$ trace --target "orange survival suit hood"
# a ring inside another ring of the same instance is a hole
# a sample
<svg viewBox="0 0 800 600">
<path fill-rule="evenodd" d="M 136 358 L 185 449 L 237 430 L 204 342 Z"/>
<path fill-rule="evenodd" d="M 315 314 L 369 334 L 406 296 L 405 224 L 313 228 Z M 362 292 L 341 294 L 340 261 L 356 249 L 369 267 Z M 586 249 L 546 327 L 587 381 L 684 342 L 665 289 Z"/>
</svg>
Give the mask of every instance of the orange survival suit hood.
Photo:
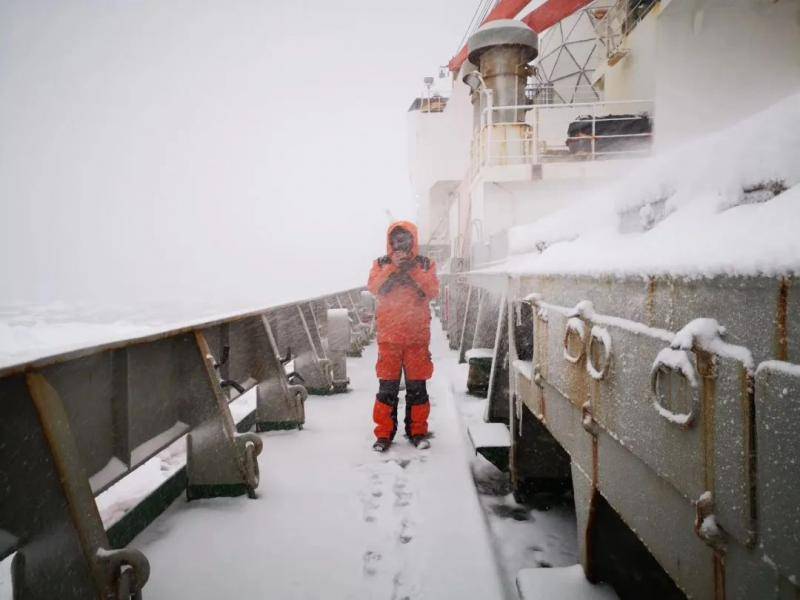
<svg viewBox="0 0 800 600">
<path fill-rule="evenodd" d="M 417 226 L 413 223 L 409 221 L 396 221 L 390 225 L 387 231 L 386 237 L 387 255 L 392 256 L 391 235 L 394 230 L 401 228 L 409 232 L 413 238 L 413 246 L 411 251 L 412 257 L 416 257 L 419 253 L 418 232 Z"/>
</svg>

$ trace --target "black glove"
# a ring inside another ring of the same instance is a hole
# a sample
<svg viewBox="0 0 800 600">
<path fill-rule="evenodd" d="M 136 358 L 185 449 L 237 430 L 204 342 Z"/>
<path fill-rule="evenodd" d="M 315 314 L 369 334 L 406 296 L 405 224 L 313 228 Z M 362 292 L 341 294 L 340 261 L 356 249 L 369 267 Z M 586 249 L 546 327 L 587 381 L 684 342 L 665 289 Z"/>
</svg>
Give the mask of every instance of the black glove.
<svg viewBox="0 0 800 600">
<path fill-rule="evenodd" d="M 410 259 L 402 260 L 398 265 L 399 272 L 406 273 L 414 268 L 415 264 L 414 260 Z"/>
<path fill-rule="evenodd" d="M 379 288 L 378 293 L 380 295 L 384 295 L 388 293 L 398 285 L 402 282 L 401 281 L 398 271 L 390 275 L 382 286 Z"/>
<path fill-rule="evenodd" d="M 423 270 L 428 271 L 431 266 L 431 261 L 428 257 L 419 255 L 415 259 L 416 262 Z"/>
<path fill-rule="evenodd" d="M 384 255 L 384 256 L 379 257 L 376 261 L 378 265 L 382 267 L 391 264 L 391 259 L 388 255 Z"/>
<path fill-rule="evenodd" d="M 393 289 L 399 285 L 407 285 L 416 288 L 421 292 L 418 286 L 406 271 L 396 271 L 390 275 L 385 283 L 378 290 L 379 295 L 384 295 L 388 293 Z M 424 292 L 422 294 L 424 297 Z"/>
</svg>

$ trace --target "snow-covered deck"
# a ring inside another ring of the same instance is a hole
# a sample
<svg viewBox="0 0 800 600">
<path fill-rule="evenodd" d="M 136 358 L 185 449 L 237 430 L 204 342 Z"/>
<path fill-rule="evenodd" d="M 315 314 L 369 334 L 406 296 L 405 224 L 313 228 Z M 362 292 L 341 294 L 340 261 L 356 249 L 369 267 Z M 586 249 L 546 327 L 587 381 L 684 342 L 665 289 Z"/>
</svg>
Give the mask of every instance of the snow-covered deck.
<svg viewBox="0 0 800 600">
<path fill-rule="evenodd" d="M 431 428 L 435 433 L 430 450 L 413 449 L 400 435 L 388 453 L 379 455 L 371 450 L 376 346 L 367 347 L 363 358 L 347 360 L 352 391 L 342 395 L 310 397 L 306 406 L 307 422 L 303 431 L 264 433 L 259 498 L 212 499 L 190 502 L 180 499 L 131 544 L 145 552 L 153 569 L 145 593 L 152 598 L 220 598 L 262 594 L 281 599 L 300 598 L 505 598 L 509 589 L 499 574 L 488 527 L 469 468 L 471 452 L 448 377 L 439 372 L 429 387 L 432 401 Z M 434 325 L 433 359 L 444 367 L 455 358 L 447 349 L 438 327 Z"/>
</svg>

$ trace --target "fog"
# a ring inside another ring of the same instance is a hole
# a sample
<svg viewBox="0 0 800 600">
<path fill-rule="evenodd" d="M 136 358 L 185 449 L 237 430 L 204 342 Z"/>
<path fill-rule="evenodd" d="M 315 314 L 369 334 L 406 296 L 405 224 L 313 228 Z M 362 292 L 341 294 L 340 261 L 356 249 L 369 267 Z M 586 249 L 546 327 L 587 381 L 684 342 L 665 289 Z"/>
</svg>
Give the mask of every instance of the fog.
<svg viewBox="0 0 800 600">
<path fill-rule="evenodd" d="M 53 2 L 21 0 L 0 5 L 0 306 L 56 302 L 86 305 L 207 302 L 219 307 L 260 306 L 363 284 L 372 259 L 383 251 L 388 215 L 413 219 L 415 211 L 408 174 L 405 111 L 422 88 L 422 79 L 451 57 L 475 6 L 473 0 L 413 0 L 400 3 L 297 1 L 182 1 L 134 0 Z"/>
</svg>

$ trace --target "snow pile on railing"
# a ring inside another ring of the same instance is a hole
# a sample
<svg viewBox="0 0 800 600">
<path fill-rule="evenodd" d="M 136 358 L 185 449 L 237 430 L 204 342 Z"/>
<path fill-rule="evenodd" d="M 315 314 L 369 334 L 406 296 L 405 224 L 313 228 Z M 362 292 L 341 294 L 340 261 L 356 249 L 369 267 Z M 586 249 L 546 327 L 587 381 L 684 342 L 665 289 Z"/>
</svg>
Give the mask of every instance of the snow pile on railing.
<svg viewBox="0 0 800 600">
<path fill-rule="evenodd" d="M 800 237 L 796 234 L 800 217 L 800 95 L 795 95 L 725 130 L 709 135 L 640 163 L 640 167 L 608 187 L 578 197 L 571 206 L 529 225 L 510 229 L 509 246 L 512 256 L 504 263 L 488 270 L 523 273 L 707 276 L 720 275 L 780 275 L 800 272 Z"/>
</svg>

